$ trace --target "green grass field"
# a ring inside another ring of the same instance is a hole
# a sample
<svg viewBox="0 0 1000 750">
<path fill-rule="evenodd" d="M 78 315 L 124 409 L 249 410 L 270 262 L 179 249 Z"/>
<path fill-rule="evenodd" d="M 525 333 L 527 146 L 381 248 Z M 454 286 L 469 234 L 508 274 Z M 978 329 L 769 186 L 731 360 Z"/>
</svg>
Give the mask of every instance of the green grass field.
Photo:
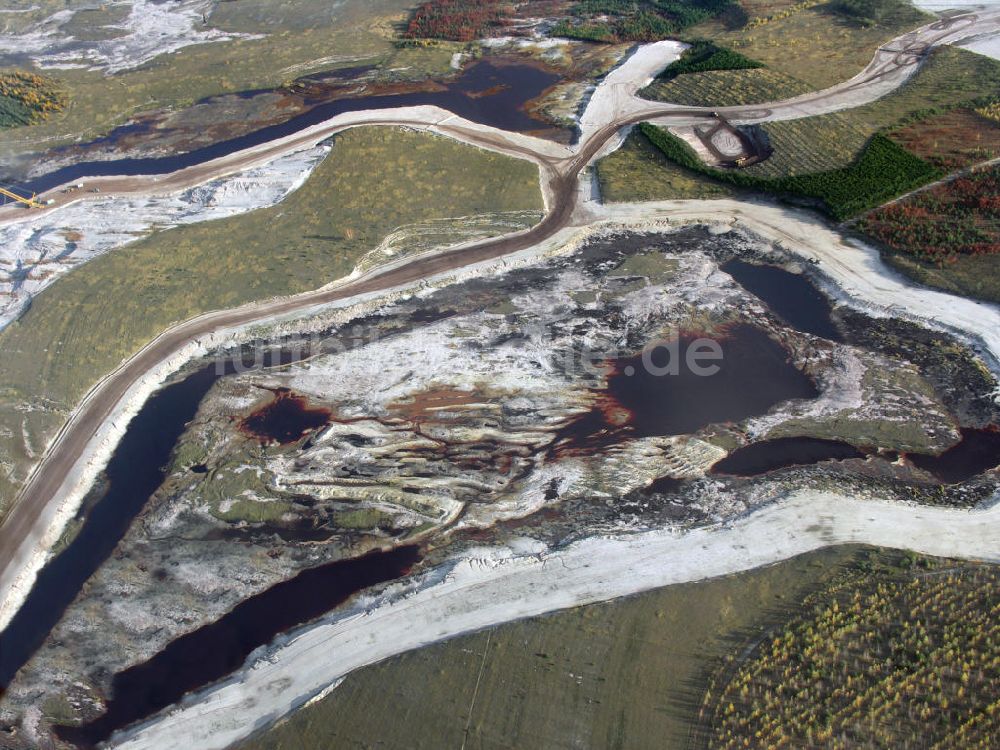
<svg viewBox="0 0 1000 750">
<path fill-rule="evenodd" d="M 691 106 L 731 106 L 755 104 L 793 97 L 810 91 L 811 87 L 785 74 L 766 69 L 761 69 L 709 71 L 685 74 L 668 81 L 656 81 L 641 92 L 643 98 Z"/>
<path fill-rule="evenodd" d="M 88 262 L 37 295 L 28 313 L 0 333 L 0 346 L 6 355 L 0 362 L 0 464 L 3 468 L 0 495 L 8 503 L 29 462 L 91 384 L 169 325 L 208 310 L 228 308 L 250 301 L 310 290 L 348 274 L 355 264 L 398 227 L 424 222 L 487 214 L 506 219 L 515 226 L 485 223 L 484 234 L 497 234 L 530 224 L 542 214 L 537 168 L 531 163 L 494 154 L 441 137 L 393 128 L 360 128 L 338 135 L 331 153 L 304 186 L 280 204 L 237 217 L 167 230 Z M 430 236 L 443 244 L 468 235 L 439 221 Z"/>
<path fill-rule="evenodd" d="M 665 588 L 605 604 L 592 605 L 501 626 L 415 651 L 355 672 L 329 696 L 258 737 L 238 745 L 239 750 L 299 750 L 303 748 L 383 748 L 387 750 L 513 748 L 521 750 L 604 748 L 660 750 L 685 746 L 707 679 L 716 663 L 772 623 L 810 591 L 842 574 L 857 551 L 838 547 L 735 576 Z"/>
<path fill-rule="evenodd" d="M 607 202 L 634 202 L 677 199 L 716 198 L 727 197 L 733 194 L 732 189 L 709 178 L 684 169 L 670 161 L 636 128 L 628 137 L 622 147 L 599 161 L 596 166 L 602 197 Z"/>
</svg>

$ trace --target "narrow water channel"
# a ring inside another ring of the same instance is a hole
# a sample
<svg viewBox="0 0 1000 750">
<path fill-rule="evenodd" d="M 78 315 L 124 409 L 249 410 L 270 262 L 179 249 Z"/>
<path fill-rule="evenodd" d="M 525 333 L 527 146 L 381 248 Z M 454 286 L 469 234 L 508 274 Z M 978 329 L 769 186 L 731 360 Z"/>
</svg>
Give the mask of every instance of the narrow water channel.
<svg viewBox="0 0 1000 750">
<path fill-rule="evenodd" d="M 319 617 L 343 602 L 359 590 L 404 576 L 420 559 L 420 548 L 414 544 L 385 551 L 372 552 L 360 557 L 331 563 L 307 570 L 243 602 L 223 617 L 173 641 L 148 661 L 117 674 L 113 680 L 112 696 L 103 715 L 90 723 L 77 727 L 64 726 L 56 729 L 60 738 L 86 749 L 106 740 L 115 732 L 180 700 L 186 693 L 217 681 L 239 668 L 255 649 L 272 641 L 278 634 Z"/>
<path fill-rule="evenodd" d="M 371 109 L 408 107 L 418 105 L 436 105 L 472 121 L 506 130 L 521 132 L 553 128 L 551 124 L 534 118 L 524 111 L 525 103 L 537 97 L 559 80 L 558 75 L 534 65 L 498 63 L 488 59 L 482 59 L 468 67 L 453 80 L 444 82 L 445 90 L 417 92 L 339 99 L 319 105 L 286 121 L 185 153 L 168 156 L 83 162 L 60 168 L 19 185 L 24 191 L 37 193 L 91 176 L 164 174 L 195 165 L 292 134 L 343 113 Z M 114 141 L 116 135 L 113 131 L 103 142 Z M 120 134 L 130 133 L 126 124 Z"/>
</svg>

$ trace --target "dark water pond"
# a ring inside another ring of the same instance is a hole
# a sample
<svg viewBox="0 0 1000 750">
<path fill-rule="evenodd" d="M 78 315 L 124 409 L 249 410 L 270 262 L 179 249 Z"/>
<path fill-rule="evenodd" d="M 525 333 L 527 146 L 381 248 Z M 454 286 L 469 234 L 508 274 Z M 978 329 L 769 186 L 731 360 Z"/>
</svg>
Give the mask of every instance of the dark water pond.
<svg viewBox="0 0 1000 750">
<path fill-rule="evenodd" d="M 500 62 L 485 58 L 469 66 L 457 78 L 444 83 L 444 90 L 381 95 L 342 99 L 321 104 L 286 121 L 185 153 L 170 156 L 83 162 L 67 166 L 22 183 L 19 187 L 30 192 L 41 192 L 64 183 L 73 182 L 89 176 L 162 174 L 188 167 L 292 134 L 342 113 L 377 108 L 395 108 L 419 105 L 437 105 L 467 119 L 507 130 L 520 132 L 552 128 L 551 124 L 535 119 L 524 111 L 524 104 L 540 95 L 559 80 L 559 75 L 533 65 Z M 126 125 L 120 134 L 133 133 L 136 127 Z M 101 142 L 114 142 L 117 135 L 113 132 Z"/>
<path fill-rule="evenodd" d="M 984 471 L 1000 466 L 1000 429 L 995 428 L 977 429 L 966 428 L 961 430 L 962 439 L 960 443 L 938 456 L 907 454 L 908 459 L 915 465 L 927 471 L 941 482 L 951 484 L 966 481 Z"/>
<path fill-rule="evenodd" d="M 789 400 L 815 398 L 819 393 L 810 378 L 793 366 L 784 347 L 758 328 L 744 324 L 729 326 L 717 340 L 723 354 L 713 375 L 700 375 L 682 361 L 674 373 L 660 374 L 646 365 L 641 354 L 615 360 L 606 390 L 599 393 L 597 403 L 591 410 L 562 429 L 557 435 L 550 452 L 590 452 L 632 437 L 667 436 L 693 433 L 710 424 L 734 422 L 763 414 L 776 405 Z M 655 367 L 666 368 L 675 355 L 665 349 L 651 351 L 648 359 Z M 680 335 L 676 353 L 682 358 L 699 337 L 695 334 Z"/>
<path fill-rule="evenodd" d="M 240 422 L 240 430 L 264 443 L 273 442 L 284 444 L 295 442 L 308 433 L 325 425 L 330 421 L 332 415 L 330 409 L 309 407 L 305 397 L 293 393 L 287 388 L 276 388 L 272 400 L 249 415 Z"/>
<path fill-rule="evenodd" d="M 105 714 L 91 723 L 76 727 L 63 726 L 56 729 L 60 738 L 82 747 L 91 747 L 109 738 L 111 734 L 180 700 L 186 693 L 217 681 L 239 668 L 255 649 L 270 642 L 280 633 L 320 617 L 362 589 L 404 576 L 420 559 L 419 546 L 409 545 L 386 551 L 376 551 L 357 558 L 332 563 L 303 571 L 293 578 L 245 601 L 220 619 L 175 640 L 151 659 L 116 675 L 113 681 L 113 690 Z"/>
<path fill-rule="evenodd" d="M 790 437 L 761 441 L 736 450 L 712 466 L 711 473 L 746 477 L 758 475 L 786 467 L 815 464 L 824 461 L 857 458 L 864 458 L 866 454 L 853 446 L 844 442 L 806 437 Z"/>
<path fill-rule="evenodd" d="M 832 308 L 830 302 L 812 283 L 806 276 L 789 272 L 776 266 L 751 264 L 738 259 L 732 259 L 721 265 L 722 270 L 732 276 L 743 288 L 763 301 L 779 319 L 797 330 L 839 342 L 844 340 L 832 320 Z"/>
<path fill-rule="evenodd" d="M 111 554 L 142 507 L 163 481 L 173 448 L 213 383 L 222 375 L 214 362 L 156 392 L 130 422 L 105 471 L 106 490 L 86 513 L 86 517 L 74 539 L 42 568 L 28 598 L 0 636 L 0 690 L 10 683 L 15 674 L 42 644 L 87 580 Z M 267 367 L 307 356 L 309 352 L 275 352 L 243 362 L 227 361 L 222 374 L 232 373 L 236 368 Z"/>
</svg>

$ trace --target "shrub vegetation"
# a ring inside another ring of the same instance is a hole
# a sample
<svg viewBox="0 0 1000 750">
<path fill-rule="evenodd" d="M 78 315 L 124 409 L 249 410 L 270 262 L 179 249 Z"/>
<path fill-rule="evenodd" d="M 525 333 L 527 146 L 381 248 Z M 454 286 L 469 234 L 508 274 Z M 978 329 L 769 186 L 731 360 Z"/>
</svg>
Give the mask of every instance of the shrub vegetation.
<svg viewBox="0 0 1000 750">
<path fill-rule="evenodd" d="M 669 81 L 680 75 L 700 72 L 722 70 L 739 70 L 760 68 L 764 67 L 763 63 L 758 62 L 727 48 L 721 47 L 710 41 L 704 40 L 696 40 L 683 53 L 680 58 L 666 67 L 662 73 L 658 76 L 658 80 Z"/>
<path fill-rule="evenodd" d="M 817 173 L 774 177 L 758 177 L 744 171 L 716 169 L 705 165 L 687 144 L 662 129 L 648 123 L 641 123 L 640 129 L 668 158 L 684 167 L 738 187 L 765 191 L 786 197 L 803 198 L 820 203 L 835 219 L 842 220 L 878 205 L 941 176 L 940 171 L 881 134 L 877 134 L 870 140 L 856 160 L 849 166 Z"/>
<path fill-rule="evenodd" d="M 502 0 L 430 0 L 416 7 L 411 17 L 404 36 L 408 38 L 434 38 L 461 41 L 470 41 L 484 36 L 490 27 L 495 25 L 513 13 L 513 5 Z"/>
<path fill-rule="evenodd" d="M 710 725 L 708 747 L 720 749 L 821 747 L 830 748 L 993 748 L 1000 728 L 1000 703 L 994 690 L 1000 679 L 1000 571 L 994 566 L 947 569 L 932 560 L 903 555 L 901 563 L 941 569 L 931 572 L 872 575 L 863 569 L 809 598 L 810 611 L 761 641 L 743 662 L 724 668 L 706 696 L 703 717 Z"/>
<path fill-rule="evenodd" d="M 954 263 L 960 255 L 1000 255 L 1000 168 L 994 167 L 932 187 L 897 203 L 883 206 L 859 221 L 859 228 L 897 252 L 913 255 L 920 260 L 939 264 Z"/>
<path fill-rule="evenodd" d="M 650 41 L 664 38 L 718 15 L 733 5 L 732 0 L 583 0 L 574 5 L 571 11 L 572 17 L 563 20 L 552 29 L 551 35 L 599 42 Z"/>
<path fill-rule="evenodd" d="M 5 128 L 31 124 L 45 119 L 54 113 L 62 110 L 65 102 L 64 93 L 52 79 L 21 71 L 0 74 L 0 126 Z"/>
</svg>

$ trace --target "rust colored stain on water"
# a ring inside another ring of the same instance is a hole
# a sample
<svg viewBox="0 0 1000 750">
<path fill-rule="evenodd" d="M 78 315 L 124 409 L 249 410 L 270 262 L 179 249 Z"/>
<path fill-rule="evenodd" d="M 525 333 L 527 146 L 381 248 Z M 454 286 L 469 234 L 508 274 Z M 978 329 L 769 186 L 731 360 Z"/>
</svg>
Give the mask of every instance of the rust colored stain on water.
<svg viewBox="0 0 1000 750">
<path fill-rule="evenodd" d="M 684 363 L 685 352 L 701 335 L 689 332 L 679 336 L 680 365 L 676 374 L 659 374 L 646 367 L 641 354 L 609 361 L 612 370 L 605 389 L 597 392 L 594 407 L 558 431 L 550 449 L 550 455 L 568 455 L 593 452 L 630 438 L 691 434 L 710 424 L 734 422 L 765 413 L 778 404 L 793 399 L 813 399 L 819 394 L 812 380 L 791 363 L 786 349 L 762 330 L 747 324 L 733 324 L 714 337 L 722 348 L 722 359 L 717 362 L 719 369 L 714 375 L 698 375 Z M 668 362 L 666 351 L 654 351 L 651 357 L 653 366 L 664 368 Z"/>
<path fill-rule="evenodd" d="M 306 397 L 293 393 L 289 388 L 278 388 L 273 390 L 275 398 L 240 421 L 239 429 L 246 434 L 264 443 L 276 442 L 280 444 L 287 444 L 297 441 L 305 435 L 329 423 L 333 413 L 327 408 L 309 407 Z"/>
</svg>

